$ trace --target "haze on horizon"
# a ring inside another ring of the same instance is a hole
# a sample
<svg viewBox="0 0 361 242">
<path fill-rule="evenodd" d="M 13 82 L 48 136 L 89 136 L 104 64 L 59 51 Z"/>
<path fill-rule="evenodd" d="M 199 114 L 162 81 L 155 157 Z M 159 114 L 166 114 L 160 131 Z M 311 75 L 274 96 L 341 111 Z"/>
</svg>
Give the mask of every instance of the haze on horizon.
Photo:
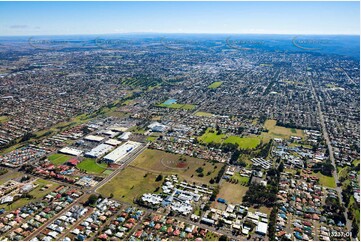
<svg viewBox="0 0 361 242">
<path fill-rule="evenodd" d="M 360 35 L 360 6 L 359 2 L 0 2 L 0 36 L 53 35 L 78 35 L 101 34 L 140 33 L 202 33 L 213 34 L 217 33 L 228 34 L 294 34 L 341 35 Z"/>
</svg>

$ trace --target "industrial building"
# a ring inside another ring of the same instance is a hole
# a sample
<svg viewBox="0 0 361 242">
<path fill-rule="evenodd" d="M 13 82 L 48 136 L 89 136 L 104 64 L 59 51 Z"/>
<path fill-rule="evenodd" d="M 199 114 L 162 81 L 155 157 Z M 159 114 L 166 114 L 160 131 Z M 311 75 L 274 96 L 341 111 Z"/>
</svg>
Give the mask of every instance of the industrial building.
<svg viewBox="0 0 361 242">
<path fill-rule="evenodd" d="M 84 151 L 80 150 L 74 148 L 68 147 L 64 147 L 66 148 L 61 148 L 63 149 L 59 150 L 59 153 L 67 154 L 69 155 L 78 156 L 82 154 L 83 152 Z"/>
<path fill-rule="evenodd" d="M 85 154 L 86 157 L 95 158 L 99 158 L 103 156 L 107 153 L 113 149 L 113 146 L 106 144 L 100 144 Z"/>
<path fill-rule="evenodd" d="M 88 141 L 97 142 L 103 141 L 105 138 L 105 137 L 93 135 L 89 135 L 84 138 L 84 139 Z"/>
<path fill-rule="evenodd" d="M 104 157 L 104 161 L 110 163 L 118 163 L 125 157 L 130 153 L 137 149 L 141 144 L 137 142 L 129 141 L 128 141 L 122 145 Z"/>
</svg>

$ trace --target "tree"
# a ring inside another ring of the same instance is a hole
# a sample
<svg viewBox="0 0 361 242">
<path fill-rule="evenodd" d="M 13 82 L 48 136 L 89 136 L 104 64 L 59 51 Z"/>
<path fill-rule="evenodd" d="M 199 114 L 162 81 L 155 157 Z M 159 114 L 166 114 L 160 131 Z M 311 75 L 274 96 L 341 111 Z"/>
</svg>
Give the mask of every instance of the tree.
<svg viewBox="0 0 361 242">
<path fill-rule="evenodd" d="M 228 237 L 226 235 L 222 235 L 219 237 L 219 241 L 228 241 Z"/>
<path fill-rule="evenodd" d="M 202 173 L 204 169 L 201 167 L 200 167 L 196 169 L 197 174 L 198 173 Z"/>
<path fill-rule="evenodd" d="M 98 196 L 94 194 L 93 194 L 89 196 L 87 203 L 88 205 L 93 206 L 95 205 L 98 199 Z"/>
<path fill-rule="evenodd" d="M 162 180 L 163 178 L 163 176 L 161 174 L 157 176 L 155 180 L 157 182 Z"/>
<path fill-rule="evenodd" d="M 281 172 L 285 171 L 284 170 L 284 165 L 282 161 L 281 161 L 278 167 L 278 171 Z"/>
</svg>

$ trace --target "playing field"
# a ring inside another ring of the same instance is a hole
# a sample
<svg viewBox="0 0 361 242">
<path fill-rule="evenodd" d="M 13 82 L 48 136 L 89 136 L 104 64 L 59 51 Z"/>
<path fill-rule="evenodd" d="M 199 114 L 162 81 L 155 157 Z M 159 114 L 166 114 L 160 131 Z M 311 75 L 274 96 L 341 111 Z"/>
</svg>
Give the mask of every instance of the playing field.
<svg viewBox="0 0 361 242">
<path fill-rule="evenodd" d="M 159 174 L 177 174 L 184 179 L 190 182 L 204 183 L 208 184 L 211 178 L 215 178 L 223 164 L 219 163 L 213 164 L 204 160 L 191 157 L 187 156 L 183 156 L 185 160 L 179 160 L 182 156 L 180 155 L 169 153 L 163 151 L 147 149 L 134 160 L 130 165 L 131 167 L 135 167 L 151 172 Z M 197 176 L 200 174 L 195 171 L 200 167 L 204 170 L 200 173 L 203 173 L 203 177 Z"/>
<path fill-rule="evenodd" d="M 57 154 L 53 154 L 48 157 L 48 160 L 55 165 L 60 165 L 69 160 L 73 157 L 68 155 L 63 154 L 55 153 Z"/>
<path fill-rule="evenodd" d="M 303 130 L 291 128 L 287 128 L 280 126 L 278 126 L 276 125 L 277 121 L 275 120 L 267 120 L 264 125 L 264 127 L 269 131 L 267 132 L 263 132 L 261 136 L 263 137 L 263 141 L 265 142 L 269 142 L 267 141 L 274 138 L 290 138 L 290 136 L 297 136 L 303 138 L 304 136 Z"/>
<path fill-rule="evenodd" d="M 222 82 L 218 81 L 220 82 L 214 82 L 210 85 L 207 87 L 210 89 L 215 89 L 222 85 Z"/>
<path fill-rule="evenodd" d="M 137 168 L 132 167 L 128 167 L 121 172 L 111 180 L 99 189 L 96 191 L 107 197 L 113 194 L 115 199 L 129 203 L 133 203 L 134 198 L 141 196 L 145 193 L 152 193 L 156 188 L 162 184 L 162 181 L 156 182 L 155 180 L 158 174 L 148 172 Z"/>
<path fill-rule="evenodd" d="M 107 167 L 107 165 L 103 163 L 104 164 L 97 163 L 95 159 L 89 158 L 87 158 L 82 161 L 82 162 L 77 165 L 77 168 L 87 171 L 88 173 L 92 173 L 99 174 L 103 172 Z"/>
<path fill-rule="evenodd" d="M 238 146 L 242 149 L 251 149 L 255 148 L 260 144 L 261 140 L 259 137 L 255 136 L 242 137 L 236 136 L 228 136 L 228 138 L 226 134 L 217 134 L 217 132 L 213 129 L 208 128 L 204 134 L 200 137 L 198 139 L 200 142 L 205 143 L 210 143 L 212 142 L 221 144 L 224 143 L 229 143 L 238 144 Z"/>
</svg>

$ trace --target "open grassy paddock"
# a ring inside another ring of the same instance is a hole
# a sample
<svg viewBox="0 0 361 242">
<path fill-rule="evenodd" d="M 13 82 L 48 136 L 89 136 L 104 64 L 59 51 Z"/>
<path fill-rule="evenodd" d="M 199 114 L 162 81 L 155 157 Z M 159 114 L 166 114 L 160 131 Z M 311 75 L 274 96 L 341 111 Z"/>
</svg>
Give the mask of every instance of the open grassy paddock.
<svg viewBox="0 0 361 242">
<path fill-rule="evenodd" d="M 208 128 L 204 134 L 200 137 L 199 136 L 198 140 L 204 143 L 210 143 L 212 142 L 221 144 L 224 143 L 231 143 L 236 144 L 242 149 L 251 149 L 255 148 L 260 144 L 261 140 L 259 137 L 255 136 L 242 137 L 231 135 L 232 136 L 228 136 L 225 134 L 217 134 L 217 133 L 214 129 Z"/>
<path fill-rule="evenodd" d="M 196 111 L 195 116 L 204 117 L 210 117 L 214 115 L 212 113 L 204 112 L 197 112 Z"/>
<path fill-rule="evenodd" d="M 107 167 L 107 165 L 103 163 L 101 164 L 96 162 L 96 160 L 91 158 L 85 158 L 84 160 L 80 162 L 77 166 L 77 168 L 82 169 L 88 172 L 88 173 L 92 173 L 99 174 L 103 172 Z"/>
<path fill-rule="evenodd" d="M 268 140 L 275 138 L 289 138 L 292 136 L 298 136 L 302 138 L 304 137 L 304 135 L 303 130 L 291 128 L 281 127 L 283 126 L 277 126 L 277 121 L 275 120 L 266 120 L 264 127 L 269 131 L 267 132 L 263 132 L 261 136 L 262 136 L 264 142 L 268 142 Z"/>
<path fill-rule="evenodd" d="M 147 149 L 134 160 L 129 166 L 141 168 L 147 171 L 165 175 L 168 174 L 178 174 L 181 178 L 185 179 L 190 182 L 206 183 L 207 184 L 211 178 L 215 178 L 223 164 L 219 163 L 212 164 L 212 163 L 205 160 L 195 158 L 186 156 L 182 157 L 186 159 L 186 161 L 182 161 L 179 159 L 183 156 L 180 155 L 169 153 L 163 151 Z M 199 177 L 196 171 L 200 166 L 203 170 L 203 177 Z M 207 175 L 209 171 L 210 175 Z"/>
<path fill-rule="evenodd" d="M 222 85 L 222 82 L 218 81 L 219 82 L 214 82 L 210 85 L 207 87 L 210 89 L 215 89 Z"/>
<path fill-rule="evenodd" d="M 228 143 L 233 143 L 238 144 L 238 146 L 242 149 L 251 149 L 255 148 L 260 144 L 261 140 L 259 137 L 255 136 L 243 137 L 234 136 L 230 136 L 223 142 Z"/>
<path fill-rule="evenodd" d="M 322 174 L 319 172 L 315 173 L 314 171 L 312 174 L 312 176 L 315 176 L 319 178 L 319 181 L 321 185 L 327 187 L 332 188 L 336 188 L 336 185 L 334 177 L 332 177 L 326 176 Z"/>
<path fill-rule="evenodd" d="M 52 164 L 56 165 L 60 165 L 69 160 L 73 157 L 72 156 L 58 153 L 57 153 L 50 155 L 48 158 L 48 159 Z"/>
<path fill-rule="evenodd" d="M 161 103 L 163 104 L 159 104 L 156 106 L 162 107 L 176 109 L 180 109 L 191 110 L 195 109 L 196 106 L 192 104 L 180 104 L 176 103 L 168 104 Z"/>
<path fill-rule="evenodd" d="M 145 193 L 149 193 L 154 192 L 155 189 L 162 184 L 162 181 L 156 182 L 155 180 L 158 174 L 150 172 L 133 167 L 128 167 L 121 172 L 111 180 L 99 189 L 96 191 L 107 197 L 113 194 L 115 199 L 129 203 L 133 203 L 134 198 L 138 197 Z"/>
<path fill-rule="evenodd" d="M 244 196 L 248 189 L 248 187 L 242 186 L 238 183 L 239 184 L 234 184 L 224 181 L 223 181 L 220 188 L 219 194 L 218 194 L 216 199 L 221 198 L 225 199 L 227 203 L 235 204 L 239 204 L 242 203 L 243 196 Z M 217 200 L 212 203 L 212 207 L 216 208 L 220 207 L 218 201 L 217 203 Z"/>
</svg>

